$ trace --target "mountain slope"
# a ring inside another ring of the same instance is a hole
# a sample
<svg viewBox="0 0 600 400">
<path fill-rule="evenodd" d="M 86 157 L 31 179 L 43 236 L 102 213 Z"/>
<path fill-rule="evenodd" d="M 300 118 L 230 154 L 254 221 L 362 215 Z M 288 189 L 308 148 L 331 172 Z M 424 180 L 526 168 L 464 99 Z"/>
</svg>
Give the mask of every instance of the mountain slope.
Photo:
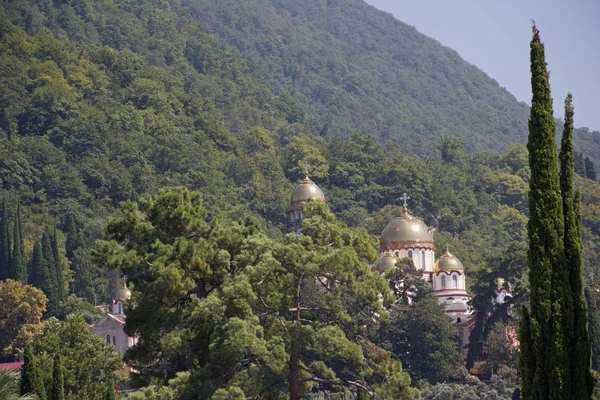
<svg viewBox="0 0 600 400">
<path fill-rule="evenodd" d="M 499 150 L 514 142 L 524 143 L 527 135 L 528 106 L 520 102 L 478 68 L 464 61 L 456 52 L 421 34 L 411 27 L 359 0 L 312 0 L 299 2 L 292 0 L 185 0 L 193 16 L 203 23 L 206 31 L 237 47 L 243 54 L 262 68 L 276 93 L 291 93 L 310 113 L 318 118 L 320 129 L 330 134 L 346 136 L 353 131 L 374 134 L 383 140 L 399 143 L 418 155 L 429 154 L 434 150 L 440 135 L 450 134 L 462 138 L 468 150 Z M 579 148 L 598 161 L 600 153 L 596 148 L 600 136 L 580 129 L 577 133 Z"/>
</svg>

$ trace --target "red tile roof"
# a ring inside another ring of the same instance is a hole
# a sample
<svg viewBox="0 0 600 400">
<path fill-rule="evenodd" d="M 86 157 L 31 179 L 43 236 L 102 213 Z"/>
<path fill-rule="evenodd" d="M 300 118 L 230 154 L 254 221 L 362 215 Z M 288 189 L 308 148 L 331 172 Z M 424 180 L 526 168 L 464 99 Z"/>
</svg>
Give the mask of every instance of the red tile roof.
<svg viewBox="0 0 600 400">
<path fill-rule="evenodd" d="M 9 370 L 20 370 L 22 367 L 24 363 L 25 362 L 19 361 L 21 362 L 14 362 L 4 363 L 0 363 L 0 370 L 8 369 Z"/>
</svg>

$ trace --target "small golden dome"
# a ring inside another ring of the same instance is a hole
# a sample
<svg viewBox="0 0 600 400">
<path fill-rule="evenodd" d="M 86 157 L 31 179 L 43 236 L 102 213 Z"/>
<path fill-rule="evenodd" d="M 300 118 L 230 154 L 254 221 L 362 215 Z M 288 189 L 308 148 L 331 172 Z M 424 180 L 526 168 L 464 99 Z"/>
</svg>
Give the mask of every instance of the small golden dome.
<svg viewBox="0 0 600 400">
<path fill-rule="evenodd" d="M 434 271 L 464 271 L 464 267 L 461 261 L 447 250 L 435 263 L 434 266 Z"/>
<path fill-rule="evenodd" d="M 129 300 L 131 297 L 131 292 L 127 287 L 125 283 L 124 283 L 122 288 L 116 293 L 116 299 L 125 300 Z"/>
<path fill-rule="evenodd" d="M 404 215 L 389 222 L 382 232 L 380 238 L 381 247 L 387 247 L 386 245 L 393 243 L 397 243 L 401 245 L 414 244 L 427 244 L 433 246 L 433 232 L 419 219 L 409 215 L 407 210 L 405 208 Z"/>
<path fill-rule="evenodd" d="M 393 255 L 389 253 L 385 253 L 381 258 L 378 263 L 377 265 L 377 269 L 381 272 L 383 272 L 395 267 L 396 265 L 396 260 L 397 260 Z"/>
<path fill-rule="evenodd" d="M 291 198 L 291 202 L 298 202 L 307 200 L 312 199 L 316 199 L 325 202 L 325 197 L 323 192 L 320 187 L 307 177 L 298 183 L 293 192 Z"/>
</svg>

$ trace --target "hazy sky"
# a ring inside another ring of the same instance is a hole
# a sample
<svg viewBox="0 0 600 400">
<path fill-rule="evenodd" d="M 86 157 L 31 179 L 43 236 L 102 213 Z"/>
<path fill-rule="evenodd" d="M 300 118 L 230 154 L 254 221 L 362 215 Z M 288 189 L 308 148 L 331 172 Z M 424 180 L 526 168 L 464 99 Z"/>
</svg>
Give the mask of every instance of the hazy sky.
<svg viewBox="0 0 600 400">
<path fill-rule="evenodd" d="M 518 100 L 530 103 L 531 98 L 529 64 L 529 42 L 531 38 L 530 18 L 535 20 L 545 47 L 554 104 L 554 115 L 563 118 L 564 100 L 568 91 L 573 92 L 575 109 L 575 125 L 579 127 L 586 126 L 593 130 L 600 130 L 600 0 L 387 0 L 365 0 L 369 4 L 393 14 L 397 19 L 414 26 L 420 32 L 457 51 L 463 59 L 477 66 L 513 94 Z"/>
</svg>

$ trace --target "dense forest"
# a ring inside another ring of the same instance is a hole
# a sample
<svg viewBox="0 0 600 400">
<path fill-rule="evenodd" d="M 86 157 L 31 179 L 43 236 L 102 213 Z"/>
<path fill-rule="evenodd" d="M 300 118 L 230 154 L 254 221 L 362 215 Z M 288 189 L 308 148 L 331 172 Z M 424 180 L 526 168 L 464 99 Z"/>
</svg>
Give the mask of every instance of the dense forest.
<svg viewBox="0 0 600 400">
<path fill-rule="evenodd" d="M 103 316 L 95 306 L 111 301 L 126 275 L 137 308 L 128 309 L 128 331 L 143 336 L 145 344 L 126 356 L 139 373 L 133 384 L 144 387 L 130 398 L 209 398 L 245 398 L 238 393 L 286 392 L 285 367 L 272 354 L 283 356 L 298 333 L 286 330 L 295 320 L 281 311 L 282 320 L 273 319 L 272 309 L 288 309 L 294 281 L 313 295 L 303 319 L 312 321 L 307 329 L 303 364 L 311 390 L 347 390 L 359 396 L 363 389 L 394 398 L 411 396 L 416 385 L 426 399 L 459 390 L 474 398 L 488 392 L 508 399 L 517 383 L 515 355 L 501 333 L 515 326 L 512 308 L 527 302 L 526 246 L 528 154 L 523 144 L 527 108 L 474 67 L 410 27 L 358 1 L 310 2 L 302 7 L 292 2 L 229 2 L 99 1 L 73 0 L 69 2 L 4 2 L 0 19 L 0 175 L 3 206 L 0 218 L 0 276 L 34 284 L 40 290 L 6 281 L 0 290 L 31 305 L 31 313 L 19 310 L 0 322 L 8 334 L 0 336 L 6 360 L 19 356 L 26 343 L 35 354 L 44 353 L 46 369 L 39 374 L 48 391 L 54 385 L 52 365 L 66 363 L 70 372 L 63 377 L 73 399 L 81 395 L 85 379 L 75 372 L 85 361 L 84 351 L 61 346 L 60 339 L 106 351 L 102 344 L 85 342 L 85 326 Z M 465 365 L 498 377 L 489 385 L 472 381 L 458 390 L 440 382 L 470 380 L 440 308 L 425 295 L 413 304 L 387 297 L 385 305 L 395 304 L 387 316 L 374 296 L 386 281 L 367 272 L 365 260 L 373 263 L 378 236 L 389 220 L 401 214 L 399 195 L 410 193 L 410 211 L 435 229 L 436 248 L 439 256 L 447 243 L 464 264 L 477 320 Z M 597 315 L 600 238 L 600 186 L 595 180 L 596 146 L 590 145 L 593 134 L 580 130 L 575 134 L 581 150 L 575 182 L 582 194 L 584 258 L 595 368 L 600 360 L 600 323 Z M 325 192 L 328 208 L 311 206 L 304 239 L 282 234 L 291 191 L 306 170 Z M 321 271 L 329 260 L 344 260 L 335 277 L 341 287 L 327 295 L 313 288 L 314 280 L 298 278 Z M 512 301 L 497 307 L 490 302 L 499 284 L 514 291 Z M 364 308 L 386 315 L 381 324 L 370 324 Z M 439 336 L 422 341 L 420 328 L 440 331 Z M 191 282 L 205 279 L 208 292 L 199 295 Z M 116 378 L 98 382 L 99 400 Z M 188 257 L 192 266 L 200 256 L 198 270 L 171 262 Z M 146 321 L 151 310 L 165 316 L 164 321 Z M 301 260 L 309 260 L 314 267 L 304 272 Z M 391 376 L 395 392 L 381 380 Z M 172 202 L 185 206 L 172 215 Z M 271 265 L 289 265 L 289 270 L 271 269 Z M 263 276 L 271 276 L 268 286 L 260 283 Z M 342 358 L 339 347 L 353 350 Z M 375 64 L 389 69 L 375 73 Z M 62 353 L 53 362 L 47 354 Z M 421 321 L 415 328 L 405 321 Z"/>
</svg>

